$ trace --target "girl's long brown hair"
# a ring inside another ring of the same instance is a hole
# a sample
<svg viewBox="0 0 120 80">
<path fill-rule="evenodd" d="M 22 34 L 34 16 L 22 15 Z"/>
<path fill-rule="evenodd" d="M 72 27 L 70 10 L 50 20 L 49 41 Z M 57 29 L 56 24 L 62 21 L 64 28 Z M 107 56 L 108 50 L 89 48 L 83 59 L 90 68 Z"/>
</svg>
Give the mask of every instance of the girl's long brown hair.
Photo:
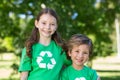
<svg viewBox="0 0 120 80">
<path fill-rule="evenodd" d="M 38 42 L 39 38 L 39 33 L 38 28 L 34 27 L 30 36 L 26 41 L 25 45 L 27 54 L 29 57 L 32 57 L 31 53 L 32 51 L 32 45 Z M 46 8 L 42 10 L 41 11 L 38 15 L 36 19 L 38 22 L 40 18 L 40 16 L 42 16 L 44 14 L 49 14 L 56 18 L 58 24 L 58 19 L 57 15 L 55 11 L 49 8 Z M 56 43 L 57 44 L 63 48 L 64 48 L 64 44 L 65 44 L 61 37 L 57 31 L 57 29 L 54 34 L 52 36 L 52 41 L 53 39 Z"/>
</svg>

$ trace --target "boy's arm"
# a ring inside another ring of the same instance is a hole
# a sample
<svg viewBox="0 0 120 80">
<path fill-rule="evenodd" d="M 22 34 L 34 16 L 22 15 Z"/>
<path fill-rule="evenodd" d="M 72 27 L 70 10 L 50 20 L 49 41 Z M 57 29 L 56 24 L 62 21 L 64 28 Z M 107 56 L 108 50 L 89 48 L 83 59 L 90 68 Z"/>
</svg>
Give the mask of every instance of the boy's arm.
<svg viewBox="0 0 120 80">
<path fill-rule="evenodd" d="M 97 80 L 101 80 L 99 76 L 98 76 Z"/>
</svg>

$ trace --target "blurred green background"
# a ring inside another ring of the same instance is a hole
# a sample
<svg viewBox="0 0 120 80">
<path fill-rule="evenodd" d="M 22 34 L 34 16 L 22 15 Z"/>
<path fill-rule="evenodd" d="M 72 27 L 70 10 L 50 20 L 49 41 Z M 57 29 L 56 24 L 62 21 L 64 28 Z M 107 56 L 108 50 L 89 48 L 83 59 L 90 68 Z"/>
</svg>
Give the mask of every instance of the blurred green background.
<svg viewBox="0 0 120 80">
<path fill-rule="evenodd" d="M 120 0 L 56 0 L 58 1 L 52 0 L 0 0 L 0 52 L 0 80 L 19 80 L 19 75 L 21 75 L 17 72 L 20 60 L 21 51 L 24 46 L 25 41 L 28 37 L 30 35 L 31 31 L 34 26 L 34 21 L 36 17 L 36 16 L 42 8 L 47 7 L 54 9 L 58 14 L 60 22 L 59 23 L 59 28 L 58 28 L 61 35 L 67 41 L 72 34 L 81 33 L 86 35 L 92 39 L 94 46 L 94 54 L 90 59 L 90 66 L 98 71 L 98 74 L 101 76 L 102 80 L 120 80 L 120 57 L 117 57 L 118 53 L 120 47 L 117 47 L 118 43 L 120 45 L 120 39 L 117 44 L 117 39 L 119 39 L 120 32 L 119 31 L 120 27 L 119 25 L 117 26 L 116 24 L 120 24 Z"/>
</svg>

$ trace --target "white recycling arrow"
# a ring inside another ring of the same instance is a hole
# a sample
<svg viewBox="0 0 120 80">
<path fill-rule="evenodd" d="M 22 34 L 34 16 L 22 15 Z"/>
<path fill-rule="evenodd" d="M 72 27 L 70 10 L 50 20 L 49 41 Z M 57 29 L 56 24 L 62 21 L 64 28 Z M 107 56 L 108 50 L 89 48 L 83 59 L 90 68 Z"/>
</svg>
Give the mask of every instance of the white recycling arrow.
<svg viewBox="0 0 120 80">
<path fill-rule="evenodd" d="M 56 62 L 54 58 L 49 59 L 51 60 L 52 64 L 56 64 Z"/>
<path fill-rule="evenodd" d="M 40 53 L 40 57 L 41 55 L 42 57 L 47 53 L 43 51 Z"/>
<path fill-rule="evenodd" d="M 43 60 L 42 57 L 37 57 L 37 63 L 39 63 Z"/>
<path fill-rule="evenodd" d="M 51 69 L 55 66 L 53 65 L 49 63 L 48 62 L 47 67 L 49 69 Z"/>
<path fill-rule="evenodd" d="M 39 67 L 42 68 L 46 68 L 46 63 L 39 63 Z"/>
<path fill-rule="evenodd" d="M 74 80 L 86 80 L 85 77 L 79 77 L 81 78 L 77 78 Z"/>
</svg>

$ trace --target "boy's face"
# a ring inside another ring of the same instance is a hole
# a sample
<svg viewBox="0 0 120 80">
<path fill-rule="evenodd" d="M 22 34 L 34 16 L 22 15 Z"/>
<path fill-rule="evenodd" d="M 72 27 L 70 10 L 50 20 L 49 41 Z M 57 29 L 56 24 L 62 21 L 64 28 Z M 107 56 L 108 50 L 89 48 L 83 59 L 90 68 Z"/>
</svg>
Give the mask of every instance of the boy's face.
<svg viewBox="0 0 120 80">
<path fill-rule="evenodd" d="M 70 53 L 70 50 L 68 53 L 71 58 L 73 67 L 77 69 L 82 69 L 82 67 L 83 67 L 85 62 L 89 59 L 89 46 L 85 44 L 84 44 L 77 46 L 73 46 L 73 48 Z"/>
</svg>

